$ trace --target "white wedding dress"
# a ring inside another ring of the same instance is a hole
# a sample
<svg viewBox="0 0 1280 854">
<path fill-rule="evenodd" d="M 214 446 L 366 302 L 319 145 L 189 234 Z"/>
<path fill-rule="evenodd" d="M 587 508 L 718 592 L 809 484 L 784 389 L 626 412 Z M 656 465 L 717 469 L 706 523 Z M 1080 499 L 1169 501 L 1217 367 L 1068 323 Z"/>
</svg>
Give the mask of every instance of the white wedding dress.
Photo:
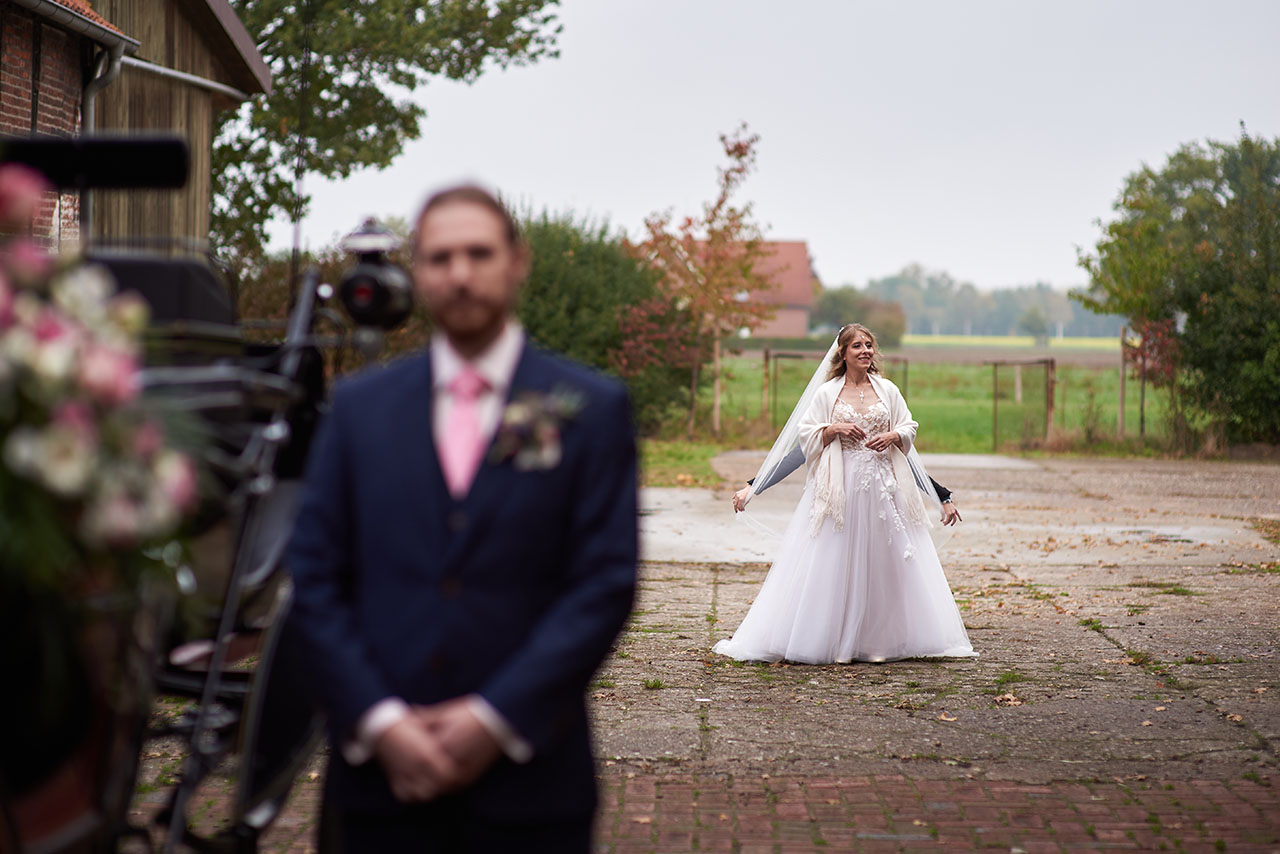
<svg viewBox="0 0 1280 854">
<path fill-rule="evenodd" d="M 894 469 L 889 452 L 868 450 L 862 442 L 841 436 L 845 492 L 843 531 L 828 517 L 814 536 L 810 535 L 810 514 L 814 499 L 814 480 L 810 478 L 794 515 L 783 536 L 779 553 L 762 587 L 734 636 L 716 643 L 714 651 L 740 660 L 789 661 L 814 664 L 857 661 L 885 661 L 916 657 L 962 657 L 975 655 L 926 526 L 913 521 L 897 503 Z M 838 398 L 831 420 L 856 422 L 869 437 L 890 429 L 888 408 L 879 399 L 863 414 Z"/>
</svg>

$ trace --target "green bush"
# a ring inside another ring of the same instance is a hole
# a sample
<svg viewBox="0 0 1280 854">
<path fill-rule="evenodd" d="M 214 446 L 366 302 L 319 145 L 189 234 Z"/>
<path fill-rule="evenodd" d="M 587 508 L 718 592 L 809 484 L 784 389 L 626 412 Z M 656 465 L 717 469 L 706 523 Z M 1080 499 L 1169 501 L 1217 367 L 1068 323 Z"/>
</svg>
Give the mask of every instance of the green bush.
<svg viewBox="0 0 1280 854">
<path fill-rule="evenodd" d="M 532 250 L 533 263 L 518 309 L 520 319 L 533 341 L 603 371 L 624 375 L 632 396 L 637 423 L 642 430 L 652 430 L 672 407 L 688 399 L 689 368 L 663 360 L 651 360 L 634 370 L 619 371 L 618 357 L 627 343 L 624 322 L 638 307 L 662 302 L 656 272 L 627 251 L 620 237 L 611 236 L 606 225 L 576 220 L 570 215 L 552 215 L 544 213 L 537 217 L 525 216 L 524 235 Z"/>
</svg>

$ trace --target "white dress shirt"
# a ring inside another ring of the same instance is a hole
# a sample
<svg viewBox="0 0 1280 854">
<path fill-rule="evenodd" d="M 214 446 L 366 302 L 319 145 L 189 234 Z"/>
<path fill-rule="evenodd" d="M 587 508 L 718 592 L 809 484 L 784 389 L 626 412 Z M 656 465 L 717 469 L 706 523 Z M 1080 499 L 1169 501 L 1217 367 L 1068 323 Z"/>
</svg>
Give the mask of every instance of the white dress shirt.
<svg viewBox="0 0 1280 854">
<path fill-rule="evenodd" d="M 470 361 L 456 351 L 443 334 L 433 335 L 429 345 L 432 378 L 432 427 L 439 455 L 439 441 L 445 430 L 454 400 L 449 385 L 468 363 L 486 380 L 487 386 L 480 394 L 476 402 L 479 425 L 487 443 L 496 430 L 525 341 L 523 328 L 514 321 L 510 321 L 487 350 Z M 344 742 L 342 748 L 343 757 L 352 765 L 362 764 L 372 757 L 374 744 L 383 733 L 410 713 L 409 705 L 401 698 L 392 696 L 377 702 L 363 714 L 357 724 L 355 737 Z M 470 710 L 492 735 L 509 758 L 518 763 L 528 762 L 534 756 L 532 747 L 487 700 L 477 693 L 466 696 Z"/>
</svg>

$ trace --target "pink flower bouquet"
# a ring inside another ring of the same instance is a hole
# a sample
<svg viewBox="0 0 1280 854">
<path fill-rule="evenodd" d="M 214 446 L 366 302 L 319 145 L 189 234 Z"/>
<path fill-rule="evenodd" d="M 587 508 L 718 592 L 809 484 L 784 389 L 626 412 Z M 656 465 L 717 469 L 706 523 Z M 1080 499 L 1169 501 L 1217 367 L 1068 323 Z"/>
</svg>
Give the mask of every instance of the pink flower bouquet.
<svg viewBox="0 0 1280 854">
<path fill-rule="evenodd" d="M 105 270 L 51 257 L 33 241 L 20 233 L 0 238 L 0 579 L 5 587 L 67 591 L 137 583 L 139 573 L 157 565 L 152 547 L 165 543 L 197 501 L 197 473 L 191 457 L 170 447 L 163 424 L 139 402 L 140 340 L 147 321 L 147 306 L 134 293 L 118 293 Z M 0 230 L 20 229 L 30 218 L 45 187 L 39 176 L 18 166 L 0 166 Z"/>
</svg>

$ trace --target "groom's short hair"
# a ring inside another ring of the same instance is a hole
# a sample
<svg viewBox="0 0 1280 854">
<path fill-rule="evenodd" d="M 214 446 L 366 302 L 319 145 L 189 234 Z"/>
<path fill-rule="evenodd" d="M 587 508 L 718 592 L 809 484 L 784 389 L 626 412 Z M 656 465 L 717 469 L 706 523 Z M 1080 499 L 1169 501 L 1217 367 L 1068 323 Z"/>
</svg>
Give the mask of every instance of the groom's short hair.
<svg viewBox="0 0 1280 854">
<path fill-rule="evenodd" d="M 424 204 L 416 220 L 414 244 L 416 248 L 416 236 L 420 231 L 427 216 L 433 211 L 450 203 L 461 202 L 477 204 L 490 210 L 501 220 L 504 232 L 510 245 L 515 246 L 521 242 L 520 229 L 514 217 L 498 198 L 487 190 L 475 184 L 463 184 L 443 189 L 433 193 Z"/>
</svg>

